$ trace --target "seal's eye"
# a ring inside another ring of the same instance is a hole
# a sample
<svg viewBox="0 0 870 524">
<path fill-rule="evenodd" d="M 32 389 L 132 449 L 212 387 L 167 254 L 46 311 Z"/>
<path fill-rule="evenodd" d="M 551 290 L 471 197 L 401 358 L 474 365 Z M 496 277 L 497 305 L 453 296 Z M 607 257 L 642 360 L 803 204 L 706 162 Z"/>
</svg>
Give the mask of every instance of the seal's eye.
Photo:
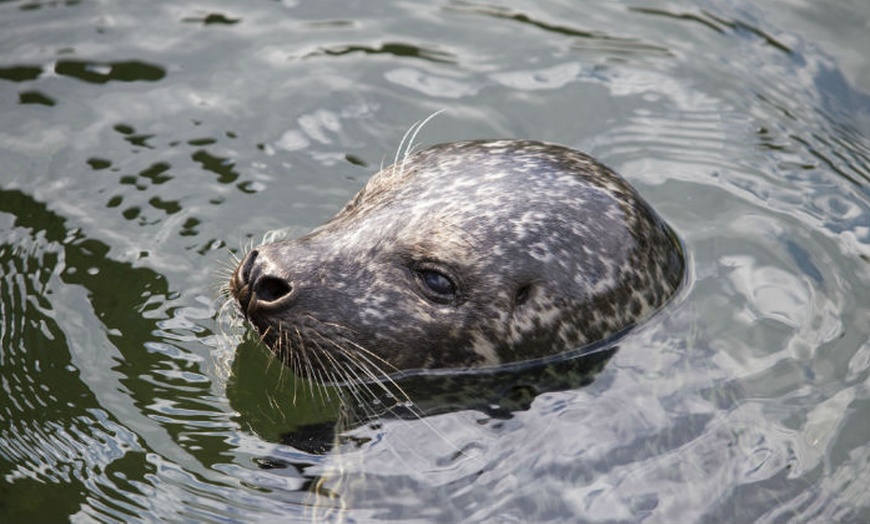
<svg viewBox="0 0 870 524">
<path fill-rule="evenodd" d="M 422 272 L 422 277 L 424 282 L 429 289 L 436 293 L 444 295 L 454 294 L 455 290 L 455 287 L 448 277 L 436 271 L 427 270 L 427 271 Z"/>
<path fill-rule="evenodd" d="M 457 291 L 456 285 L 451 278 L 444 273 L 440 271 L 428 268 L 423 268 L 416 271 L 419 280 L 421 284 L 421 288 L 427 297 L 436 302 L 446 304 L 455 298 Z"/>
</svg>

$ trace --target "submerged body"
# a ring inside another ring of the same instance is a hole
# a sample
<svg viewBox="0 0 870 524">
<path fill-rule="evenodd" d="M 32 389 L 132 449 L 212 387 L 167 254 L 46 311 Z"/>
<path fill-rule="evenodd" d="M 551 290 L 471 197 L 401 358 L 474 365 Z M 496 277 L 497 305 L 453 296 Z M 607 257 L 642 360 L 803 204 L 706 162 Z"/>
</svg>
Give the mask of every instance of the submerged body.
<svg viewBox="0 0 870 524">
<path fill-rule="evenodd" d="M 249 252 L 231 277 L 230 290 L 241 310 L 276 356 L 301 375 L 327 382 L 370 379 L 399 370 L 476 367 L 523 361 L 556 354 L 594 343 L 643 321 L 673 295 L 684 278 L 685 264 L 680 243 L 671 230 L 626 181 L 590 157 L 566 147 L 532 141 L 498 140 L 448 143 L 424 149 L 377 173 L 334 218 L 301 238 L 258 246 Z"/>
</svg>

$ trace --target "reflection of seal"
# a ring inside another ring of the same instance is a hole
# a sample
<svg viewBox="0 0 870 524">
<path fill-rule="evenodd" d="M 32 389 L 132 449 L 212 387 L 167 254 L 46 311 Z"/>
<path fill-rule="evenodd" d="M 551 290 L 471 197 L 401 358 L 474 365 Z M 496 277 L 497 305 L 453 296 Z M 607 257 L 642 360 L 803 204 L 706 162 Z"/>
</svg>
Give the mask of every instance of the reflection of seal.
<svg viewBox="0 0 870 524">
<path fill-rule="evenodd" d="M 437 145 L 411 155 L 378 173 L 333 219 L 301 238 L 258 246 L 250 251 L 231 277 L 230 291 L 271 350 L 298 374 L 326 382 L 374 379 L 401 369 L 467 367 L 502 364 L 556 354 L 603 339 L 645 319 L 672 296 L 684 277 L 682 248 L 669 228 L 624 180 L 586 155 L 564 147 L 529 141 L 502 140 L 461 142 Z"/>
</svg>

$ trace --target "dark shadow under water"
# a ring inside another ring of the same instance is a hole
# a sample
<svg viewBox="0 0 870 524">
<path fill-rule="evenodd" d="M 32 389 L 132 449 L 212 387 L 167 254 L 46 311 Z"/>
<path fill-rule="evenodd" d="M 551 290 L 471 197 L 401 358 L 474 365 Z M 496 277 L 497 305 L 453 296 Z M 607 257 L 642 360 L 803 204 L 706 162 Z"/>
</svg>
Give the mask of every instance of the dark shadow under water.
<svg viewBox="0 0 870 524">
<path fill-rule="evenodd" d="M 227 389 L 227 395 L 241 425 L 267 440 L 291 446 L 306 453 L 318 455 L 330 452 L 336 445 L 350 443 L 342 434 L 358 427 L 385 419 L 416 419 L 439 414 L 473 409 L 495 419 L 508 419 L 516 412 L 528 410 L 536 397 L 544 393 L 581 388 L 591 383 L 618 349 L 616 342 L 621 333 L 604 341 L 561 354 L 522 362 L 482 368 L 413 370 L 396 373 L 381 382 L 329 385 L 312 384 L 293 376 L 276 361 L 265 350 L 252 342 L 243 343 L 239 348 Z M 287 466 L 283 462 L 265 458 L 259 465 L 268 468 Z"/>
</svg>

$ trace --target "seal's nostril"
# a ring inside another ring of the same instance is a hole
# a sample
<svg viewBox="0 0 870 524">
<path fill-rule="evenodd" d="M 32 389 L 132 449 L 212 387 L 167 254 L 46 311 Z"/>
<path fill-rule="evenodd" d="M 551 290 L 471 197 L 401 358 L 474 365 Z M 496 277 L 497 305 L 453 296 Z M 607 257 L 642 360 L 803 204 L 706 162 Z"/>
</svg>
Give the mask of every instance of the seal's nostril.
<svg viewBox="0 0 870 524">
<path fill-rule="evenodd" d="M 254 284 L 254 291 L 258 299 L 267 302 L 272 302 L 282 298 L 291 293 L 293 289 L 291 285 L 286 280 L 275 277 L 263 276 Z"/>
<path fill-rule="evenodd" d="M 243 262 L 240 274 L 242 282 L 249 282 L 250 280 L 252 269 L 258 255 L 259 254 L 257 250 L 252 250 L 248 255 Z"/>
</svg>

